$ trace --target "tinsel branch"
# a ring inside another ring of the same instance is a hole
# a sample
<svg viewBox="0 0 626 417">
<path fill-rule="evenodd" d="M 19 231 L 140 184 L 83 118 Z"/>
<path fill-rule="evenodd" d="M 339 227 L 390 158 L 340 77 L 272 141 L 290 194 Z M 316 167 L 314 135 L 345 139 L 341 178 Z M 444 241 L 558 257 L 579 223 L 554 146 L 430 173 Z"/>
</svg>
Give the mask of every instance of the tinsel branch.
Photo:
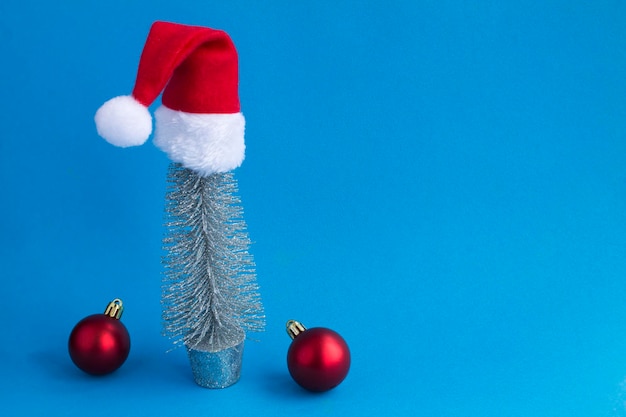
<svg viewBox="0 0 626 417">
<path fill-rule="evenodd" d="M 168 171 L 168 188 L 166 196 L 166 235 L 163 242 L 166 253 L 164 257 L 163 314 L 166 335 L 192 348 L 201 346 L 214 352 L 232 346 L 244 331 L 262 331 L 265 323 L 253 258 L 248 251 L 250 244 L 240 199 L 237 195 L 237 183 L 232 172 L 213 174 L 205 178 L 178 164 L 172 163 Z"/>
</svg>

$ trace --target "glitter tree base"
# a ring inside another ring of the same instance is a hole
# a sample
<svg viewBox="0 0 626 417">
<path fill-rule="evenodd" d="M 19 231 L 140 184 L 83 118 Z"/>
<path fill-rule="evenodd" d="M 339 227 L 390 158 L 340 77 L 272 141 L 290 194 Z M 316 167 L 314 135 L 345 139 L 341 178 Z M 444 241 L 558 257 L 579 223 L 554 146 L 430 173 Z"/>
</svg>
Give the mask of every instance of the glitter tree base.
<svg viewBox="0 0 626 417">
<path fill-rule="evenodd" d="M 164 249 L 168 252 L 164 258 L 163 313 L 166 335 L 175 339 L 176 344 L 184 343 L 188 350 L 192 367 L 196 380 L 200 385 L 215 388 L 222 388 L 226 379 L 230 381 L 239 371 L 232 371 L 232 361 L 241 360 L 241 355 L 227 353 L 242 350 L 246 331 L 262 331 L 264 326 L 264 315 L 257 284 L 254 261 L 248 250 L 250 245 L 239 197 L 236 196 L 237 184 L 232 172 L 214 174 L 204 177 L 173 162 L 168 170 L 168 189 L 166 197 L 166 235 L 164 239 Z M 200 353 L 210 355 L 201 358 Z"/>
<path fill-rule="evenodd" d="M 237 382 L 240 376 L 245 337 L 245 333 L 241 331 L 240 342 L 230 347 L 222 349 L 218 351 L 212 351 L 210 346 L 204 346 L 200 344 L 193 348 L 186 347 L 191 366 L 195 382 L 199 385 L 206 388 L 225 388 Z"/>
</svg>

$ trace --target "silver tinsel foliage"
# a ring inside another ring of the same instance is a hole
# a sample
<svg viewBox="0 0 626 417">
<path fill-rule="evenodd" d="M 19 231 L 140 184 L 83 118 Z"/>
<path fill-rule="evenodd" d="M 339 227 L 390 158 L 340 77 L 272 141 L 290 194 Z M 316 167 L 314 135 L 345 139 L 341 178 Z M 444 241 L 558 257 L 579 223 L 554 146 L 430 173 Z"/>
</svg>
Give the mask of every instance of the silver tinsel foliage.
<svg viewBox="0 0 626 417">
<path fill-rule="evenodd" d="M 220 173 L 202 177 L 176 163 L 172 163 L 168 171 L 168 188 L 166 196 L 166 234 L 164 238 L 165 266 L 162 303 L 165 334 L 175 339 L 175 343 L 183 342 L 187 347 L 212 351 L 219 351 L 240 343 L 242 331 L 262 331 L 265 324 L 253 257 L 248 251 L 250 244 L 240 199 L 237 195 L 237 183 L 232 172 Z"/>
</svg>

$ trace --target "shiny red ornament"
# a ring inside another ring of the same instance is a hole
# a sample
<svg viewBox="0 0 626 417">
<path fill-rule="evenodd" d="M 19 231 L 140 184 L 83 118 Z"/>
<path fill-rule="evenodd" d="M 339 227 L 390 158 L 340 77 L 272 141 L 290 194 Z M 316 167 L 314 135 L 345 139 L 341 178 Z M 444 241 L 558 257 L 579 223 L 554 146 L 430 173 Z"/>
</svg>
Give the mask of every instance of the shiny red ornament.
<svg viewBox="0 0 626 417">
<path fill-rule="evenodd" d="M 347 375 L 350 367 L 351 359 L 350 352 L 347 344 L 341 336 L 331 329 L 320 327 L 307 329 L 299 322 L 291 320 L 287 323 L 287 332 L 293 340 L 289 348 L 287 356 L 287 365 L 292 378 L 301 386 L 309 391 L 318 392 L 328 391 L 341 383 Z"/>
<path fill-rule="evenodd" d="M 71 359 L 78 368 L 91 375 L 105 375 L 118 369 L 127 359 L 130 349 L 130 336 L 124 324 L 119 320 L 123 310 L 122 301 L 116 298 L 107 307 L 104 314 L 96 314 L 88 316 L 76 324 L 69 337 L 68 348 Z"/>
</svg>

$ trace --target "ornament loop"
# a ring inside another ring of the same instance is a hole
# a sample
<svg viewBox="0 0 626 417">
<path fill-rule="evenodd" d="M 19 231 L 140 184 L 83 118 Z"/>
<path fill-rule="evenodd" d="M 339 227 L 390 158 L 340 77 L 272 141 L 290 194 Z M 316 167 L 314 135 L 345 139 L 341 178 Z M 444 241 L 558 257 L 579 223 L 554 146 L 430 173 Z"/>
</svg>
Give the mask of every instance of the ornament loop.
<svg viewBox="0 0 626 417">
<path fill-rule="evenodd" d="M 118 319 L 118 321 L 121 317 L 123 312 L 123 304 L 121 299 L 117 298 L 115 299 L 109 303 L 104 313 L 106 315 L 112 318 Z"/>
<path fill-rule="evenodd" d="M 286 324 L 286 330 L 288 334 L 291 338 L 292 340 L 296 338 L 298 335 L 306 330 L 306 327 L 301 323 L 295 320 L 289 320 Z"/>
</svg>

